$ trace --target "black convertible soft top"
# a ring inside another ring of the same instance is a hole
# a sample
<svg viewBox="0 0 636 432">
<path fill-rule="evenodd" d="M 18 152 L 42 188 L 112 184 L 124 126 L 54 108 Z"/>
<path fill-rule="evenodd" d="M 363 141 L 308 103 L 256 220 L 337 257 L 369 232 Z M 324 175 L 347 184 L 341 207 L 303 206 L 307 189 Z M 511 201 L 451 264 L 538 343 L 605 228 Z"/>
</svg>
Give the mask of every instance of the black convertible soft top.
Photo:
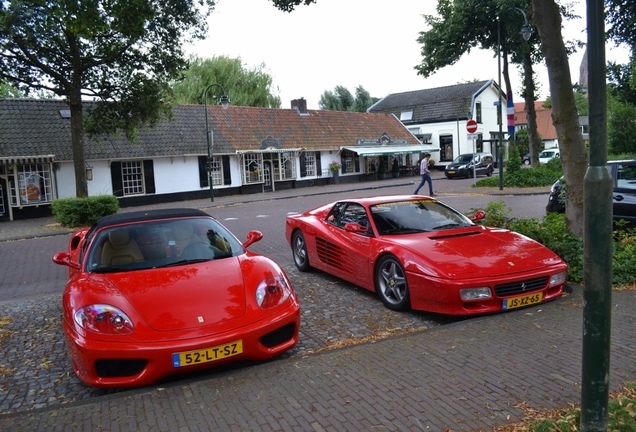
<svg viewBox="0 0 636 432">
<path fill-rule="evenodd" d="M 182 208 L 173 208 L 169 209 L 161 209 L 140 211 L 126 212 L 105 216 L 101 218 L 91 227 L 91 231 L 94 231 L 106 226 L 150 220 L 159 219 L 165 219 L 189 217 L 211 217 L 210 215 L 198 209 Z"/>
</svg>

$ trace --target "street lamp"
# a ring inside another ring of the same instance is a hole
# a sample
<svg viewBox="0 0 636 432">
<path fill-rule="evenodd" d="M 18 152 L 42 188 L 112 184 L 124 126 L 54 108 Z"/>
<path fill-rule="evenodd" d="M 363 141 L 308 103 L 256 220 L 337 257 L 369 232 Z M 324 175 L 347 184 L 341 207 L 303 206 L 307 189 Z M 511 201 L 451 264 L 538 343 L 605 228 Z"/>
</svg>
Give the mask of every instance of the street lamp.
<svg viewBox="0 0 636 432">
<path fill-rule="evenodd" d="M 498 80 L 499 92 L 501 92 L 502 88 L 501 83 L 501 53 L 502 49 L 501 42 L 501 17 L 511 10 L 516 10 L 524 17 L 524 23 L 520 32 L 524 40 L 528 41 L 534 31 L 528 22 L 525 12 L 521 9 L 517 7 L 511 7 L 506 10 L 497 17 L 497 35 L 498 57 Z M 499 168 L 499 189 L 503 191 L 503 132 L 502 128 L 503 114 L 500 93 L 499 94 L 498 109 L 498 123 L 499 127 L 498 144 L 498 159 L 497 157 Z"/>
<path fill-rule="evenodd" d="M 213 131 L 209 129 L 209 119 L 208 121 L 209 114 L 207 108 L 207 98 L 208 90 L 213 87 L 219 87 L 223 94 L 220 99 L 220 103 L 224 109 L 227 109 L 230 104 L 230 100 L 226 93 L 224 88 L 219 84 L 213 83 L 206 87 L 204 91 L 205 121 L 206 129 L 207 151 L 207 162 L 206 166 L 208 174 L 208 178 L 210 193 L 210 198 L 213 203 L 214 199 L 214 195 L 212 173 L 213 138 Z"/>
</svg>

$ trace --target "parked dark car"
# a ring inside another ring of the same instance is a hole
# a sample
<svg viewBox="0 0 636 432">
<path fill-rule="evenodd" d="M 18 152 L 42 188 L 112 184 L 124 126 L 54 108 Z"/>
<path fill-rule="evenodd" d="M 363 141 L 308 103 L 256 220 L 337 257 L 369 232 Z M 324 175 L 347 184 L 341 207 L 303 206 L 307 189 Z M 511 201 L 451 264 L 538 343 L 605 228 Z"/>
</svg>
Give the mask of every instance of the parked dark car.
<svg viewBox="0 0 636 432">
<path fill-rule="evenodd" d="M 483 152 L 476 153 L 462 154 L 456 157 L 445 169 L 445 174 L 446 178 L 464 177 L 468 178 L 473 176 L 473 172 L 475 171 L 477 175 L 484 175 L 491 176 L 494 170 L 493 165 L 493 158 L 492 154 Z"/>
<path fill-rule="evenodd" d="M 531 157 L 530 152 L 523 157 L 523 164 L 526 165 L 530 165 L 531 163 Z"/>
<path fill-rule="evenodd" d="M 629 227 L 636 227 L 636 160 L 625 160 L 621 161 L 609 161 L 607 164 L 613 179 L 613 220 L 625 220 Z M 563 213 L 565 210 L 565 192 L 563 188 L 564 184 L 563 177 L 553 184 L 546 209 L 546 213 L 556 212 Z"/>
</svg>

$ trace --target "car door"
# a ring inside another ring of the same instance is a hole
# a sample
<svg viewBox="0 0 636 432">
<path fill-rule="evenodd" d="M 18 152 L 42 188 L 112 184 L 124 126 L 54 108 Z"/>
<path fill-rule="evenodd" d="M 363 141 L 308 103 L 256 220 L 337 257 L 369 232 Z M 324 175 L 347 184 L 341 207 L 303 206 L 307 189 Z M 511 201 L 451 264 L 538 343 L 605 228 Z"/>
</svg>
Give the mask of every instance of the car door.
<svg viewBox="0 0 636 432">
<path fill-rule="evenodd" d="M 343 205 L 327 217 L 327 231 L 330 237 L 321 241 L 325 244 L 321 246 L 316 238 L 317 244 L 319 259 L 329 266 L 329 272 L 356 284 L 366 286 L 368 277 L 371 241 L 373 237 L 371 225 L 365 208 L 360 203 L 338 203 Z M 368 232 L 351 232 L 344 229 L 348 223 L 355 223 L 361 226 L 368 228 Z M 324 256 L 321 256 L 321 248 L 324 252 Z"/>
<path fill-rule="evenodd" d="M 636 225 L 636 161 L 624 161 L 611 164 L 614 181 L 613 198 L 613 215 L 615 220 L 622 219 L 630 222 L 632 225 Z"/>
</svg>

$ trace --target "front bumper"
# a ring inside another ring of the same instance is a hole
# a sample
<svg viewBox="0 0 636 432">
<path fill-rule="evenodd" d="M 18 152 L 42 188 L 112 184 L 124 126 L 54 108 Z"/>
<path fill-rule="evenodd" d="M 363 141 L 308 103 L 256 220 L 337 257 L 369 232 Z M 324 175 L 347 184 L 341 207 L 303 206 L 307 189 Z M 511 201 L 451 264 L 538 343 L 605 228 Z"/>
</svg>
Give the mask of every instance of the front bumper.
<svg viewBox="0 0 636 432">
<path fill-rule="evenodd" d="M 407 273 L 408 284 L 411 297 L 411 307 L 414 309 L 451 315 L 474 315 L 500 312 L 504 310 L 504 300 L 541 293 L 542 297 L 541 303 L 555 299 L 562 295 L 564 283 L 549 287 L 550 276 L 566 271 L 568 267 L 564 264 L 542 271 L 488 278 L 478 278 L 462 280 L 432 279 L 426 276 L 414 273 Z M 460 298 L 460 290 L 477 287 L 489 287 L 491 292 L 491 298 L 465 301 Z M 512 286 L 530 281 L 535 281 L 540 278 L 546 278 L 546 282 L 540 286 L 534 285 L 526 291 L 512 290 L 503 292 L 496 287 L 507 286 Z"/>
<path fill-rule="evenodd" d="M 262 361 L 279 355 L 295 346 L 299 342 L 300 313 L 297 302 L 292 304 L 275 315 L 226 332 L 210 335 L 192 334 L 192 337 L 168 341 L 160 341 L 134 342 L 127 342 L 124 336 L 121 342 L 95 340 L 81 336 L 64 320 L 64 328 L 68 347 L 74 371 L 83 382 L 94 387 L 128 387 L 148 385 L 170 375 L 215 367 L 225 364 L 245 360 Z M 242 341 L 243 353 L 233 356 L 190 366 L 174 367 L 173 362 L 173 354 L 214 347 L 238 341 Z"/>
</svg>

